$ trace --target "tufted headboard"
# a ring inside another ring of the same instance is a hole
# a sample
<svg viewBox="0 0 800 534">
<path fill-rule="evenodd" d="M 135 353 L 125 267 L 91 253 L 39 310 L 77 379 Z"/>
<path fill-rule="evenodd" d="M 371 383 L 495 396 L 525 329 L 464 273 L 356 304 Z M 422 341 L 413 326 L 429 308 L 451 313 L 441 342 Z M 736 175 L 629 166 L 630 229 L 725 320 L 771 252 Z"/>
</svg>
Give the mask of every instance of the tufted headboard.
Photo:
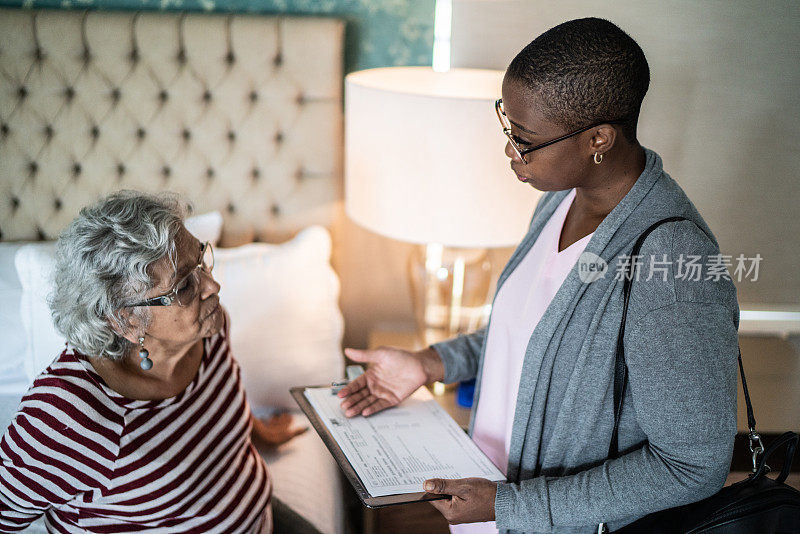
<svg viewBox="0 0 800 534">
<path fill-rule="evenodd" d="M 4 9 L 0 11 L 0 239 L 4 241 L 54 239 L 82 206 L 116 189 L 174 190 L 193 200 L 195 213 L 220 210 L 225 218 L 222 245 L 231 246 L 255 240 L 278 241 L 311 224 L 331 224 L 341 195 L 343 22 L 335 19 L 282 18 L 247 15 L 171 14 L 120 12 L 39 11 Z"/>
</svg>

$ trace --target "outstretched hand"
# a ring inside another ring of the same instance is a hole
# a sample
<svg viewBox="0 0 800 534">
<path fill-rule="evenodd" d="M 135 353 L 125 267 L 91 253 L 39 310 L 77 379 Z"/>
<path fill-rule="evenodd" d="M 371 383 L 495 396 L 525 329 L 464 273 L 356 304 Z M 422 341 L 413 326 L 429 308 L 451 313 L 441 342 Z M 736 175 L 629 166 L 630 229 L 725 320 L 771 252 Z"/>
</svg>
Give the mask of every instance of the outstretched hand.
<svg viewBox="0 0 800 534">
<path fill-rule="evenodd" d="M 268 420 L 264 421 L 253 417 L 253 435 L 258 439 L 267 445 L 275 447 L 286 443 L 295 437 L 307 431 L 309 427 L 294 427 L 294 419 L 292 415 L 284 412 L 271 416 Z"/>
<path fill-rule="evenodd" d="M 453 524 L 490 521 L 495 520 L 495 501 L 497 489 L 497 483 L 481 478 L 467 478 L 463 479 L 428 479 L 423 486 L 424 490 L 430 493 L 448 495 L 449 499 L 428 501 L 444 516 L 448 523 Z"/>
<path fill-rule="evenodd" d="M 342 398 L 341 407 L 347 417 L 358 415 L 367 416 L 389 407 L 397 405 L 429 380 L 421 360 L 414 353 L 394 348 L 382 347 L 374 350 L 345 349 L 345 354 L 353 361 L 367 364 L 366 371 L 339 391 L 338 396 Z"/>
</svg>

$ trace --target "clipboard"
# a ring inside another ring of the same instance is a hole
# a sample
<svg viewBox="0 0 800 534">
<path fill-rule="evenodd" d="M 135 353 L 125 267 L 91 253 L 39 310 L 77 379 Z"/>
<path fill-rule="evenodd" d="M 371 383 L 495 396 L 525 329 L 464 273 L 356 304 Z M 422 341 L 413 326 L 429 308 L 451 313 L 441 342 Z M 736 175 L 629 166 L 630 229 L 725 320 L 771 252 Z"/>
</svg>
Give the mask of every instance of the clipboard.
<svg viewBox="0 0 800 534">
<path fill-rule="evenodd" d="M 315 388 L 329 388 L 330 384 L 323 386 L 303 386 L 290 388 L 290 393 L 310 422 L 336 461 L 342 471 L 354 489 L 359 498 L 365 506 L 372 509 L 395 505 L 444 499 L 448 498 L 448 495 L 433 494 L 425 492 L 409 493 L 374 497 L 369 494 L 361 480 L 341 449 L 305 396 L 305 390 Z"/>
</svg>

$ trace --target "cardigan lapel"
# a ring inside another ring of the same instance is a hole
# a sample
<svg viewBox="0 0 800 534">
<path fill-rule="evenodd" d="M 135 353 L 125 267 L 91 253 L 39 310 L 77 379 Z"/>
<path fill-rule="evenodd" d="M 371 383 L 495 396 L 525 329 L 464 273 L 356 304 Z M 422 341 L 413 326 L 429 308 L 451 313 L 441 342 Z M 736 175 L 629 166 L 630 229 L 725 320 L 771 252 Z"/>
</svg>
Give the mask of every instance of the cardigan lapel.
<svg viewBox="0 0 800 534">
<path fill-rule="evenodd" d="M 515 481 L 519 474 L 521 456 L 524 446 L 537 447 L 541 438 L 543 418 L 547 394 L 535 395 L 544 356 L 558 327 L 567 313 L 573 310 L 586 286 L 580 279 L 576 263 L 556 293 L 532 334 L 527 347 L 522 369 L 512 430 L 507 475 L 508 481 Z M 620 249 L 643 230 L 640 223 L 623 225 L 663 173 L 660 157 L 646 148 L 646 168 L 626 195 L 596 229 L 585 250 L 601 257 L 611 266 Z M 563 198 L 568 194 L 568 190 L 557 192 L 550 197 L 548 203 L 532 224 L 528 235 L 512 256 L 498 283 L 498 288 L 524 257 Z"/>
</svg>

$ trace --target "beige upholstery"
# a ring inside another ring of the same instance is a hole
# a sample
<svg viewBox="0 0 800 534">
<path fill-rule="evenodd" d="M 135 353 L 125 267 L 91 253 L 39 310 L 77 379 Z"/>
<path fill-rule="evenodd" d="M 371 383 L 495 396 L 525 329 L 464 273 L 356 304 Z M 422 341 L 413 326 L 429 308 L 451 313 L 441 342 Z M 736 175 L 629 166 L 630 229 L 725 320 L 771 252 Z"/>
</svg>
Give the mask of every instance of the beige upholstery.
<svg viewBox="0 0 800 534">
<path fill-rule="evenodd" d="M 234 15 L 175 14 L 0 10 L 0 240 L 54 239 L 82 206 L 110 191 L 123 188 L 178 191 L 194 202 L 195 213 L 218 209 L 225 215 L 223 245 L 235 245 L 253 240 L 276 241 L 314 223 L 329 225 L 341 194 L 343 22 L 334 19 L 286 18 Z"/>
</svg>

